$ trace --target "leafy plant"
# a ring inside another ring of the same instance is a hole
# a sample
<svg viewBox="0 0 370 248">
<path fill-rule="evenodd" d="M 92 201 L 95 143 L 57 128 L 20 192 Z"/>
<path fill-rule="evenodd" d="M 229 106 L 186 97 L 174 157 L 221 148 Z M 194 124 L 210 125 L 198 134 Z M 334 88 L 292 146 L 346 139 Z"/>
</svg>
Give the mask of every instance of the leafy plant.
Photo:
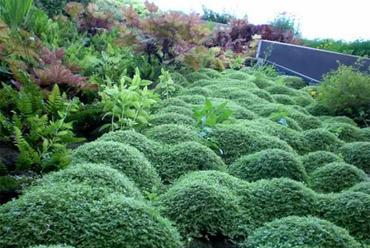
<svg viewBox="0 0 370 248">
<path fill-rule="evenodd" d="M 210 136 L 213 132 L 213 128 L 218 124 L 223 123 L 229 120 L 233 113 L 227 106 L 227 102 L 222 103 L 218 105 L 215 105 L 207 98 L 203 106 L 193 108 L 193 115 L 196 120 L 196 125 L 199 129 L 198 136 L 203 139 L 206 145 L 222 154 L 224 154 L 222 150 L 219 146 L 218 142 Z"/>
<path fill-rule="evenodd" d="M 159 93 L 162 99 L 164 99 L 168 98 L 172 96 L 176 90 L 174 81 L 172 80 L 170 72 L 165 70 L 162 67 L 161 71 L 161 75 L 159 77 L 159 84 L 156 86 L 155 91 Z"/>
<path fill-rule="evenodd" d="M 141 79 L 139 68 L 136 68 L 136 72 L 133 79 L 123 76 L 122 77 L 118 85 L 113 83 L 109 78 L 107 79 L 108 83 L 99 94 L 102 102 L 104 106 L 104 110 L 106 113 L 103 118 L 110 117 L 110 123 L 106 124 L 101 127 L 101 131 L 107 129 L 111 130 L 131 128 L 147 125 L 150 118 L 150 109 L 157 101 L 157 95 L 147 88 L 151 83 L 150 81 Z"/>
<path fill-rule="evenodd" d="M 0 91 L 0 95 L 4 96 L 8 96 L 6 104 L 2 103 L 0 107 L 2 111 L 0 117 L 2 121 L 0 128 L 1 134 L 5 137 L 10 137 L 14 136 L 15 143 L 19 151 L 19 156 L 17 162 L 17 170 L 47 171 L 57 169 L 66 166 L 69 162 L 69 151 L 65 144 L 82 140 L 75 137 L 72 128 L 72 122 L 66 122 L 67 117 L 71 112 L 78 111 L 78 99 L 68 100 L 65 93 L 61 94 L 58 85 L 55 85 L 45 101 L 44 101 L 42 93 L 38 87 L 30 82 L 21 87 L 19 91 L 14 90 L 11 86 L 4 85 Z M 4 140 L 9 142 L 12 140 Z"/>
<path fill-rule="evenodd" d="M 202 19 L 208 21 L 225 24 L 229 23 L 231 20 L 235 18 L 231 15 L 225 12 L 219 13 L 212 10 L 204 6 L 203 7 L 203 14 Z"/>
<path fill-rule="evenodd" d="M 20 26 L 25 22 L 27 18 L 33 2 L 33 0 L 0 0 L 0 15 L 1 19 L 7 23 L 12 29 L 18 28 Z"/>
<path fill-rule="evenodd" d="M 370 76 L 360 71 L 355 67 L 340 65 L 338 69 L 326 75 L 323 82 L 320 85 L 318 89 L 319 94 L 318 99 L 324 106 L 331 110 L 332 114 L 341 115 L 346 115 L 355 119 L 357 123 L 363 126 L 368 126 L 370 122 Z"/>
</svg>

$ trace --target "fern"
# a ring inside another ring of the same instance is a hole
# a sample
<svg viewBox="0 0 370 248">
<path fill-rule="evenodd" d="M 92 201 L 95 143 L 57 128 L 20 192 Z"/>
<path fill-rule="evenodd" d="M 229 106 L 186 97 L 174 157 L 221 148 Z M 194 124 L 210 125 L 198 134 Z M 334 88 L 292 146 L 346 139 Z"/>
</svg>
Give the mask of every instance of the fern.
<svg viewBox="0 0 370 248">
<path fill-rule="evenodd" d="M 15 127 L 14 128 L 15 140 L 17 148 L 19 149 L 19 155 L 16 166 L 18 170 L 21 170 L 30 169 L 32 165 L 39 164 L 41 160 L 40 157 L 39 153 L 34 149 L 32 147 L 26 140 L 23 136 L 22 132 L 19 128 Z"/>
</svg>

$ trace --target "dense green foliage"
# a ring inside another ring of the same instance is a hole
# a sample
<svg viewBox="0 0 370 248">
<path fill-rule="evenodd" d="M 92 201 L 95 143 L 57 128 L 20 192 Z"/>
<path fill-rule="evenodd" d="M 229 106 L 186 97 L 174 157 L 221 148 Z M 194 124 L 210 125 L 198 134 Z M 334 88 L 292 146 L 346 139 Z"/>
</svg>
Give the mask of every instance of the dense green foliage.
<svg viewBox="0 0 370 248">
<path fill-rule="evenodd" d="M 235 176 L 248 181 L 256 181 L 260 179 L 268 179 L 284 177 L 299 181 L 307 181 L 307 176 L 305 170 L 300 160 L 296 158 L 294 154 L 287 152 L 283 150 L 275 149 L 268 149 L 253 154 L 244 156 L 239 159 L 229 166 L 229 173 Z"/>
<path fill-rule="evenodd" d="M 310 217 L 297 217 L 293 216 L 280 219 L 267 223 L 255 231 L 241 247 L 249 248 L 256 247 L 262 248 L 275 247 L 314 247 L 337 248 L 348 248 L 346 247 L 360 248 L 361 246 L 354 238 L 349 235 L 348 231 L 335 225 L 328 221 Z"/>
<path fill-rule="evenodd" d="M 357 68 L 341 65 L 338 70 L 328 74 L 320 85 L 319 88 L 319 101 L 333 113 L 339 115 L 346 115 L 356 120 L 361 126 L 367 126 L 370 118 L 369 108 L 370 110 L 370 76 L 367 74 L 356 69 Z"/>
<path fill-rule="evenodd" d="M 198 141 L 198 137 L 196 132 L 190 128 L 186 126 L 173 124 L 164 124 L 166 125 L 161 125 L 153 127 L 145 131 L 145 135 L 149 138 L 161 143 L 166 144 L 176 144 L 189 141 Z"/>
<path fill-rule="evenodd" d="M 370 142 L 356 142 L 352 143 L 348 143 L 341 147 L 340 152 L 340 153 L 343 157 L 343 158 L 347 163 L 352 164 L 363 170 L 367 173 L 369 173 L 370 171 Z"/>
<path fill-rule="evenodd" d="M 315 208 L 316 194 L 301 183 L 285 178 L 278 178 L 280 179 L 264 180 L 260 180 L 251 184 L 242 191 L 241 196 L 241 205 L 244 209 L 246 215 L 250 216 L 252 227 L 257 227 L 266 222 L 272 221 L 275 219 L 293 215 L 302 216 L 313 215 Z"/>
<path fill-rule="evenodd" d="M 164 183 L 172 182 L 180 176 L 192 171 L 205 170 L 226 170 L 226 167 L 221 158 L 215 154 L 212 150 L 205 146 L 201 144 L 194 142 L 185 142 L 169 147 L 164 147 L 160 153 L 159 153 L 155 163 L 154 163 Z"/>
<path fill-rule="evenodd" d="M 106 165 L 92 164 L 86 164 L 70 165 L 69 167 L 63 170 L 57 172 L 53 172 L 45 176 L 37 182 L 37 185 L 42 185 L 43 187 L 47 187 L 51 186 L 56 183 L 62 183 L 85 184 L 92 188 L 99 188 L 103 187 L 108 189 L 114 192 L 120 193 L 128 197 L 138 198 L 142 198 L 140 191 L 136 187 L 126 176 L 115 169 L 111 168 Z"/>
<path fill-rule="evenodd" d="M 333 153 L 326 151 L 315 151 L 317 152 L 312 152 L 305 155 L 301 157 L 303 164 L 307 173 L 310 173 L 319 168 L 333 162 L 339 162 L 344 161 L 339 156 Z"/>
<path fill-rule="evenodd" d="M 42 243 L 47 244 L 66 243 L 70 245 L 81 247 L 89 247 L 93 246 L 106 247 L 171 247 L 176 248 L 181 247 L 178 234 L 168 221 L 164 219 L 153 209 L 142 202 L 127 198 L 119 194 L 108 194 L 104 188 L 95 188 L 94 190 L 87 186 L 63 184 L 55 184 L 48 188 L 38 187 L 22 196 L 19 200 L 10 202 L 0 207 L 0 214 L 2 218 L 0 225 L 0 246 L 5 247 L 14 247 L 14 245 L 26 247 Z M 111 236 L 107 240 L 106 235 Z"/>
<path fill-rule="evenodd" d="M 141 190 L 152 191 L 158 189 L 160 182 L 158 174 L 154 168 L 141 152 L 140 152 L 135 148 L 129 145 L 111 141 L 101 141 L 97 142 L 93 142 L 82 145 L 75 150 L 72 161 L 74 164 L 83 163 L 99 163 L 106 164 L 124 174 L 136 184 Z"/>
<path fill-rule="evenodd" d="M 358 239 L 363 241 L 369 245 L 370 239 L 370 223 L 364 220 L 368 219 L 370 212 L 370 195 L 360 192 L 344 192 L 337 194 L 329 194 L 320 196 L 320 198 L 317 202 L 316 208 L 316 215 L 333 223 L 348 230 L 351 235 Z"/>
<path fill-rule="evenodd" d="M 311 188 L 318 192 L 326 193 L 335 192 L 339 192 L 353 186 L 357 183 L 368 180 L 368 177 L 363 171 L 352 165 L 347 164 L 342 162 L 334 162 L 314 170 L 310 176 L 310 181 L 309 183 Z"/>
</svg>

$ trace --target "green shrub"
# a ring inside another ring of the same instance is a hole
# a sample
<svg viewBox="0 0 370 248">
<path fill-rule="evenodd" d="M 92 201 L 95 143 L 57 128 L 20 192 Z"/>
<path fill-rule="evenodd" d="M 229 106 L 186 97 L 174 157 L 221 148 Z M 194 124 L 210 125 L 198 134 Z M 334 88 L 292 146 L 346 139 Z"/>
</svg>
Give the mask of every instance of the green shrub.
<svg viewBox="0 0 370 248">
<path fill-rule="evenodd" d="M 179 107 L 190 108 L 191 110 L 191 104 L 189 104 L 182 100 L 178 98 L 169 98 L 158 102 L 154 107 L 153 110 L 164 109 L 162 108 L 177 106 L 175 107 Z"/>
<path fill-rule="evenodd" d="M 159 155 L 155 164 L 158 171 L 164 183 L 170 183 L 182 175 L 192 171 L 203 170 L 225 170 L 226 167 L 221 158 L 214 153 L 211 149 L 201 144 L 194 142 L 186 142 L 175 145 L 171 147 L 164 147 Z"/>
<path fill-rule="evenodd" d="M 343 141 L 339 140 L 335 135 L 326 130 L 322 129 L 313 129 L 305 131 L 304 132 L 303 134 L 308 146 L 308 147 L 311 152 L 318 151 L 336 151 L 343 143 Z"/>
<path fill-rule="evenodd" d="M 180 125 L 172 124 L 168 124 L 164 125 L 161 125 L 153 127 L 145 131 L 145 135 L 149 138 L 158 142 L 165 144 L 176 144 L 189 141 L 199 141 L 199 139 L 196 132 L 188 127 Z"/>
<path fill-rule="evenodd" d="M 179 99 L 180 99 L 189 104 L 203 104 L 205 102 L 206 98 L 205 96 L 201 95 L 182 95 L 177 97 Z"/>
<path fill-rule="evenodd" d="M 270 102 L 274 102 L 274 100 L 272 96 L 268 91 L 262 89 L 256 88 L 258 89 L 250 89 L 249 91 L 255 95 L 257 95 L 257 96 Z"/>
<path fill-rule="evenodd" d="M 177 72 L 171 72 L 170 74 L 172 79 L 175 83 L 183 86 L 189 84 L 189 82 L 187 80 L 181 73 Z"/>
<path fill-rule="evenodd" d="M 360 240 L 366 241 L 364 242 L 370 245 L 370 222 L 368 221 L 370 214 L 370 195 L 364 193 L 358 192 L 341 192 L 343 193 L 321 195 L 317 202 L 316 211 L 316 215 L 335 224 L 348 230 L 351 235 Z"/>
<path fill-rule="evenodd" d="M 253 228 L 258 227 L 266 222 L 272 221 L 272 220 L 292 215 L 305 216 L 312 214 L 314 210 L 316 198 L 316 194 L 310 189 L 306 187 L 301 183 L 287 178 L 277 178 L 279 179 L 265 180 L 260 180 L 250 184 L 240 195 L 241 197 L 241 204 L 248 215 L 250 215 L 253 222 Z"/>
<path fill-rule="evenodd" d="M 348 124 L 356 127 L 358 126 L 354 120 L 348 117 L 344 116 L 320 116 L 320 118 L 323 122 L 323 124 L 338 123 Z"/>
<path fill-rule="evenodd" d="M 306 107 L 310 105 L 315 103 L 315 100 L 309 95 L 301 94 L 303 95 L 299 96 L 291 97 L 291 99 L 293 99 L 297 105 L 304 107 Z"/>
<path fill-rule="evenodd" d="M 227 87 L 218 88 L 218 89 L 213 91 L 211 94 L 211 96 L 219 98 L 232 99 L 230 100 L 237 99 L 242 99 L 255 98 L 259 98 L 259 97 L 251 93 L 247 90 L 242 89 L 238 87 L 227 86 Z"/>
<path fill-rule="evenodd" d="M 370 127 L 366 128 L 362 128 L 361 131 L 363 137 L 365 141 L 370 142 Z"/>
<path fill-rule="evenodd" d="M 339 192 L 346 189 L 351 187 L 360 182 L 367 180 L 367 175 L 363 171 L 352 165 L 347 164 L 343 162 L 334 162 L 314 170 L 310 176 L 309 184 L 311 188 L 318 192 L 326 193 L 335 192 Z"/>
<path fill-rule="evenodd" d="M 20 190 L 21 186 L 21 182 L 14 177 L 12 176 L 0 176 L 0 201 L 1 203 L 3 199 L 2 198 L 3 194 L 5 195 L 6 192 L 14 192 L 14 193 L 19 190 Z M 6 200 L 5 198 L 4 200 Z"/>
<path fill-rule="evenodd" d="M 173 113 L 166 113 L 164 114 L 158 114 L 154 115 L 150 121 L 151 124 L 155 126 L 167 124 L 176 124 L 180 125 L 191 126 L 195 124 L 195 122 L 192 118 L 185 115 Z"/>
<path fill-rule="evenodd" d="M 230 174 L 247 181 L 256 181 L 260 179 L 268 179 L 284 177 L 299 181 L 307 181 L 307 176 L 305 170 L 301 162 L 295 155 L 285 151 L 277 149 L 268 149 L 259 152 L 241 157 L 229 166 L 229 172 Z"/>
<path fill-rule="evenodd" d="M 265 149 L 274 148 L 280 149 L 288 151 L 292 151 L 292 148 L 285 142 L 275 137 L 267 136 L 257 131 L 250 129 L 244 127 L 240 125 L 219 125 L 211 134 L 211 138 L 214 139 L 218 146 L 222 151 L 222 157 L 226 164 L 230 164 L 234 161 L 241 156 L 260 151 Z"/>
<path fill-rule="evenodd" d="M 345 115 L 353 118 L 361 125 L 366 125 L 366 124 L 370 117 L 370 77 L 367 73 L 362 72 L 355 68 L 350 66 L 340 65 L 338 69 L 326 75 L 323 82 L 319 85 L 319 101 L 330 110 L 333 114 L 340 115 Z"/>
<path fill-rule="evenodd" d="M 296 105 L 296 103 L 294 99 L 290 96 L 281 94 L 275 94 L 271 96 L 273 97 L 271 98 L 273 98 L 275 102 L 286 105 Z"/>
<path fill-rule="evenodd" d="M 319 119 L 316 117 L 302 113 L 303 112 L 289 110 L 288 118 L 289 117 L 293 119 L 298 123 L 301 128 L 305 130 L 319 128 L 321 124 Z"/>
<path fill-rule="evenodd" d="M 234 79 L 244 81 L 249 81 L 251 77 L 250 76 L 249 74 L 241 71 L 231 70 L 226 70 L 222 72 L 223 76 L 223 78 L 230 79 Z"/>
<path fill-rule="evenodd" d="M 210 90 L 204 87 L 198 86 L 194 86 L 196 87 L 187 88 L 181 91 L 180 94 L 181 95 L 197 95 L 210 96 L 211 92 Z"/>
<path fill-rule="evenodd" d="M 307 86 L 307 84 L 301 77 L 291 76 L 282 76 L 283 81 L 285 85 L 286 86 L 295 89 L 301 89 Z"/>
<path fill-rule="evenodd" d="M 230 190 L 237 195 L 243 188 L 248 186 L 247 182 L 231 175 L 225 172 L 212 170 L 206 170 L 202 171 L 196 171 L 188 173 L 178 179 L 176 182 L 177 183 L 181 184 L 182 181 L 187 182 L 187 181 L 191 181 L 202 182 L 209 185 L 218 185 L 222 187 L 225 187 Z"/>
<path fill-rule="evenodd" d="M 319 116 L 328 115 L 330 114 L 330 109 L 329 109 L 322 104 L 318 102 L 314 102 L 305 107 L 309 113 L 315 116 Z"/>
<path fill-rule="evenodd" d="M 149 139 L 145 136 L 133 130 L 119 130 L 121 131 L 116 131 L 107 133 L 100 137 L 97 141 L 111 141 L 120 143 L 132 146 L 134 147 L 142 153 L 151 161 L 156 157 L 156 153 L 158 148 L 158 144 L 153 141 Z"/>
<path fill-rule="evenodd" d="M 48 246 L 44 245 L 39 245 L 37 246 L 33 246 L 30 248 L 74 248 L 73 246 L 65 245 L 46 245 Z"/>
<path fill-rule="evenodd" d="M 192 112 L 191 108 L 187 108 L 178 106 L 170 106 L 163 108 L 159 110 L 158 109 L 158 114 L 170 113 L 174 113 L 183 115 L 191 117 L 193 116 L 193 110 Z"/>
<path fill-rule="evenodd" d="M 366 139 L 364 136 L 360 128 L 357 127 L 353 125 L 346 123 L 336 122 L 332 121 L 334 122 L 326 122 L 322 124 L 323 128 L 329 131 L 334 134 L 340 139 L 346 142 L 366 141 L 364 140 Z"/>
<path fill-rule="evenodd" d="M 261 248 L 282 247 L 308 247 L 343 248 L 360 248 L 361 246 L 353 237 L 349 235 L 348 231 L 331 223 L 331 222 L 313 217 L 302 217 L 290 216 L 284 218 L 272 221 L 254 231 L 247 241 L 240 246 L 243 248 L 251 248 L 257 247 Z"/>
<path fill-rule="evenodd" d="M 265 88 L 270 94 L 280 94 L 292 96 L 298 96 L 299 94 L 297 90 L 281 85 L 276 85 Z"/>
<path fill-rule="evenodd" d="M 317 152 L 312 152 L 305 155 L 301 157 L 301 159 L 305 168 L 307 173 L 310 173 L 319 168 L 333 162 L 340 162 L 344 161 L 337 155 L 333 153 L 326 151 L 315 151 Z"/>
<path fill-rule="evenodd" d="M 26 247 L 41 244 L 53 244 L 64 243 L 78 247 L 155 247 L 170 247 L 177 248 L 182 246 L 177 232 L 166 219 L 162 218 L 154 209 L 139 201 L 125 197 L 120 194 L 109 194 L 103 189 L 91 188 L 85 185 L 61 183 L 53 185 L 47 188 L 41 187 L 36 187 L 22 196 L 18 200 L 12 201 L 0 207 L 0 214 L 2 218 L 0 224 L 0 247 Z"/>
<path fill-rule="evenodd" d="M 363 170 L 367 173 L 370 173 L 370 142 L 356 142 L 352 143 L 348 143 L 344 145 L 344 146 L 340 148 L 339 152 L 347 163 L 354 165 Z"/>
<path fill-rule="evenodd" d="M 85 144 L 77 148 L 74 152 L 72 160 L 72 164 L 87 163 L 100 163 L 105 164 L 123 173 L 137 185 L 141 190 L 150 191 L 156 190 L 160 185 L 160 180 L 159 175 L 142 153 L 132 146 L 116 142 L 108 141 L 99 141 Z"/>
<path fill-rule="evenodd" d="M 294 150 L 301 154 L 307 152 L 307 145 L 302 133 L 291 129 L 290 126 L 292 126 L 292 122 L 289 121 L 288 118 L 283 118 L 284 121 L 286 121 L 287 126 L 281 124 L 282 119 L 279 119 L 274 122 L 265 118 L 261 118 L 248 122 L 244 122 L 243 124 L 248 127 L 259 131 L 266 134 L 277 137 L 289 144 Z M 298 128 L 300 127 L 295 127 Z"/>
<path fill-rule="evenodd" d="M 353 186 L 346 191 L 356 192 L 360 192 L 365 193 L 370 195 L 370 182 L 368 181 L 364 182 L 361 182 Z"/>
<path fill-rule="evenodd" d="M 68 2 L 71 2 L 71 0 L 35 0 L 35 5 L 43 10 L 51 17 L 62 13 L 65 6 Z M 86 4 L 92 1 L 90 0 L 76 0 L 73 2 L 79 2 L 85 4 Z"/>
<path fill-rule="evenodd" d="M 243 223 L 241 220 L 241 214 L 238 202 L 238 198 L 228 188 L 215 184 L 211 184 L 200 181 L 194 181 L 190 176 L 173 185 L 167 192 L 160 196 L 159 202 L 162 210 L 162 214 L 174 222 L 182 235 L 186 237 L 198 237 L 222 235 L 226 237 L 233 238 L 244 234 L 239 224 Z"/>
<path fill-rule="evenodd" d="M 191 73 L 190 73 L 185 76 L 188 82 L 190 83 L 194 83 L 199 80 L 205 79 L 208 80 L 206 79 L 211 79 L 207 74 L 199 72 L 193 72 Z"/>
<path fill-rule="evenodd" d="M 138 198 L 142 198 L 140 191 L 136 187 L 126 176 L 115 169 L 111 168 L 106 165 L 100 164 L 91 164 L 87 163 L 85 164 L 71 165 L 67 168 L 63 170 L 45 175 L 42 179 L 38 180 L 36 184 L 46 188 L 56 183 L 62 183 L 85 184 L 92 188 L 96 187 L 101 188 L 103 187 L 115 193 L 115 192 L 120 193 L 128 197 Z"/>
<path fill-rule="evenodd" d="M 207 75 L 208 77 L 213 78 L 219 78 L 223 75 L 221 73 L 216 70 L 209 68 L 201 68 L 201 69 L 197 71 L 200 73 L 202 73 Z"/>
</svg>

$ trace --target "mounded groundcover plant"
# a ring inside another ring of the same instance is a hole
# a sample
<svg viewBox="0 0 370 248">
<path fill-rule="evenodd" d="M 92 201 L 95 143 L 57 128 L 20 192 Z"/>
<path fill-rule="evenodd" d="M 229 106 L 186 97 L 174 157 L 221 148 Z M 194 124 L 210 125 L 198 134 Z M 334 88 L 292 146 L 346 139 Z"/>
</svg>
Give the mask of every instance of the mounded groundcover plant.
<svg viewBox="0 0 370 248">
<path fill-rule="evenodd" d="M 275 220 L 266 224 L 254 231 L 248 239 L 239 247 L 244 248 L 253 248 L 257 247 L 260 248 L 283 247 L 308 247 L 343 248 L 358 248 L 362 247 L 348 232 L 348 231 L 331 223 L 331 222 L 313 217 L 302 217 L 290 216 L 284 218 Z"/>
<path fill-rule="evenodd" d="M 343 192 L 341 193 L 329 194 L 321 195 L 316 202 L 315 215 L 321 218 L 329 221 L 339 226 L 348 230 L 351 235 L 365 244 L 370 245 L 370 222 L 368 221 L 370 216 L 370 195 L 360 192 Z"/>
<path fill-rule="evenodd" d="M 166 247 L 178 248 L 182 246 L 179 234 L 169 221 L 160 216 L 156 210 L 142 202 L 124 196 L 120 194 L 109 194 L 104 188 L 92 189 L 85 185 L 61 183 L 48 187 L 36 187 L 19 198 L 0 207 L 0 216 L 2 216 L 0 223 L 0 247 L 27 247 L 42 244 L 66 244 L 77 247 L 123 247 L 128 248 L 155 247 L 159 248 Z"/>
<path fill-rule="evenodd" d="M 170 183 L 182 175 L 186 174 L 188 172 L 202 170 L 218 170 L 225 171 L 226 167 L 222 160 L 214 151 L 207 147 L 199 143 L 195 142 L 186 142 L 171 146 L 164 146 L 161 151 L 158 155 L 156 160 L 154 164 L 164 183 Z"/>
<path fill-rule="evenodd" d="M 255 130 L 244 127 L 241 125 L 220 125 L 211 133 L 211 138 L 215 140 L 220 149 L 223 151 L 222 156 L 226 164 L 230 164 L 241 156 L 249 154 L 260 151 L 265 149 L 274 148 L 281 149 L 286 151 L 293 152 L 293 149 L 285 142 L 275 137 L 265 135 L 262 133 Z"/>
<path fill-rule="evenodd" d="M 356 142 L 352 143 L 348 143 L 344 145 L 340 148 L 339 152 L 343 157 L 344 160 L 348 163 L 354 165 L 363 170 L 367 173 L 369 174 L 370 172 L 370 142 Z"/>
<path fill-rule="evenodd" d="M 315 208 L 316 196 L 315 192 L 308 188 L 302 183 L 286 178 L 276 178 L 278 179 L 264 180 L 260 180 L 249 184 L 249 186 L 244 188 L 239 194 L 241 198 L 240 203 L 243 209 L 245 215 L 250 216 L 251 222 L 252 220 L 251 227 L 256 228 L 267 222 L 269 222 L 277 218 L 287 217 L 291 215 L 302 216 L 313 215 Z"/>
<path fill-rule="evenodd" d="M 341 162 L 344 160 L 337 155 L 331 152 L 325 151 L 315 151 L 317 152 L 312 152 L 305 155 L 301 157 L 301 159 L 305 168 L 307 173 L 311 173 L 312 172 L 316 169 L 333 162 Z"/>
<path fill-rule="evenodd" d="M 196 132 L 192 129 L 186 126 L 173 124 L 164 124 L 166 125 L 161 125 L 153 127 L 145 131 L 145 135 L 149 138 L 155 141 L 159 142 L 163 144 L 169 144 L 171 145 L 189 141 L 199 141 L 199 139 Z"/>
<path fill-rule="evenodd" d="M 309 179 L 309 184 L 311 188 L 317 192 L 325 193 L 338 192 L 349 188 L 353 186 L 358 183 L 363 182 L 368 180 L 368 176 L 360 169 L 352 165 L 347 164 L 343 162 L 334 162 L 319 168 L 312 172 Z"/>
<path fill-rule="evenodd" d="M 230 165 L 228 170 L 230 174 L 247 181 L 256 181 L 260 179 L 268 179 L 284 177 L 299 181 L 307 181 L 307 176 L 305 170 L 299 158 L 295 155 L 286 151 L 278 149 L 268 149 L 249 155 L 243 156 Z"/>
<path fill-rule="evenodd" d="M 107 133 L 101 136 L 97 141 L 112 141 L 121 143 L 133 146 L 134 147 L 141 152 L 150 160 L 151 160 L 156 156 L 156 152 L 158 148 L 158 144 L 155 142 L 149 139 L 145 136 L 144 135 L 133 130 L 119 130 L 121 131 L 116 131 Z"/>
<path fill-rule="evenodd" d="M 309 147 L 311 153 L 312 152 L 321 150 L 326 151 L 330 151 L 334 152 L 338 150 L 341 145 L 343 145 L 344 142 L 338 139 L 335 135 L 328 131 L 323 129 L 312 129 L 304 132 L 304 137 Z"/>
<path fill-rule="evenodd" d="M 194 125 L 194 119 L 188 116 L 182 114 L 172 113 L 164 113 L 162 114 L 158 114 L 154 115 L 150 122 L 151 124 L 155 126 L 169 124 L 175 124 L 179 125 L 190 126 Z"/>
<path fill-rule="evenodd" d="M 194 238 L 215 237 L 223 237 L 226 239 L 234 239 L 246 236 L 248 231 L 244 225 L 249 221 L 245 219 L 247 216 L 241 214 L 241 210 L 238 203 L 238 197 L 228 188 L 215 183 L 205 182 L 201 180 L 193 180 L 190 176 L 181 179 L 169 188 L 167 192 L 160 196 L 159 201 L 162 211 L 162 216 L 167 217 L 174 222 L 176 227 L 183 236 L 190 239 Z"/>
<path fill-rule="evenodd" d="M 51 186 L 55 183 L 63 183 L 84 184 L 92 188 L 99 188 L 103 187 L 109 190 L 113 193 L 115 192 L 120 193 L 128 197 L 139 198 L 143 198 L 142 194 L 132 181 L 129 180 L 127 176 L 115 169 L 103 164 L 98 164 L 84 163 L 86 164 L 71 165 L 65 169 L 55 172 L 50 173 L 46 175 L 36 183 L 36 184 L 46 188 Z"/>
<path fill-rule="evenodd" d="M 370 181 L 365 181 L 367 182 L 363 182 L 359 183 L 348 189 L 348 191 L 355 192 L 360 192 L 365 193 L 370 195 Z"/>
<path fill-rule="evenodd" d="M 159 175 L 155 169 L 145 157 L 142 153 L 132 146 L 112 141 L 98 141 L 85 144 L 77 148 L 73 153 L 72 164 L 87 163 L 103 163 L 123 173 L 138 186 L 141 190 L 148 191 L 152 191 L 158 189 L 161 183 Z"/>
</svg>

